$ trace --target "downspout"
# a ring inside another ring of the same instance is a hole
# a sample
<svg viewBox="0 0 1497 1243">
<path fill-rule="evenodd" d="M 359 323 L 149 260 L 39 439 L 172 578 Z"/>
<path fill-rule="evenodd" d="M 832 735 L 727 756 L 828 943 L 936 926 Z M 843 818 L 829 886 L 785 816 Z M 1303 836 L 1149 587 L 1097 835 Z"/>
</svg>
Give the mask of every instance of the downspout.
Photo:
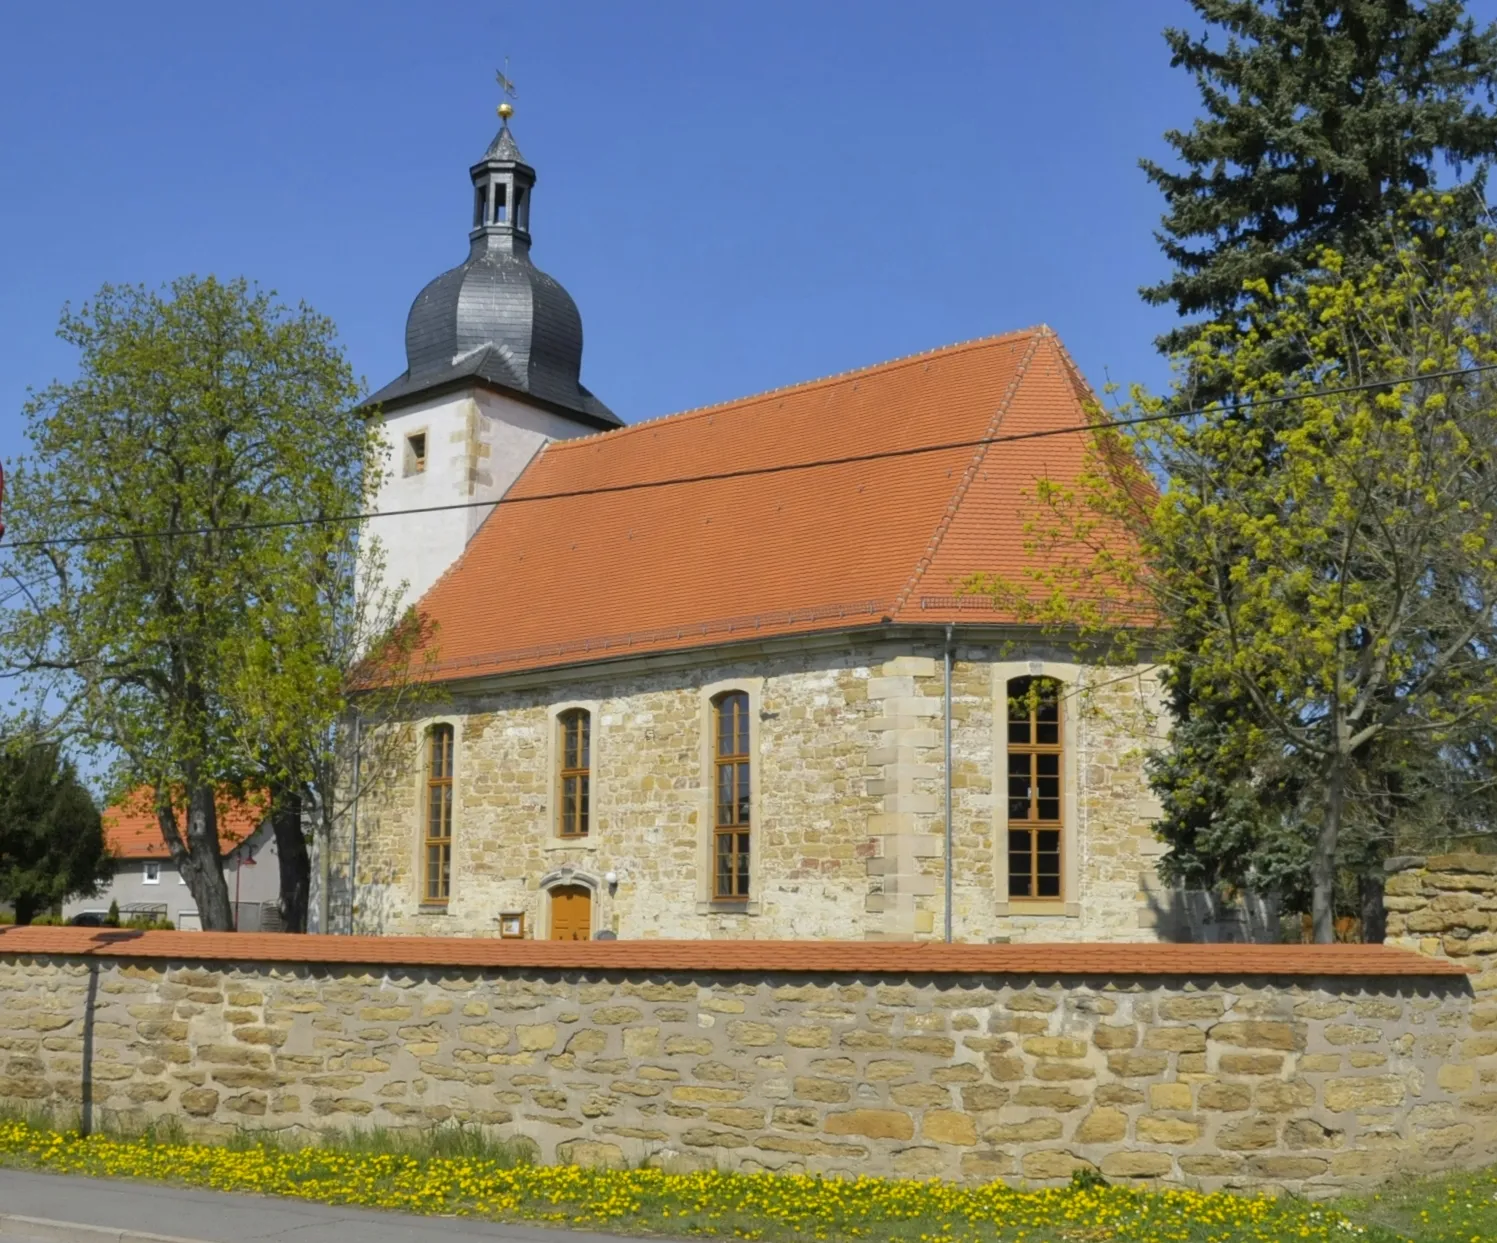
<svg viewBox="0 0 1497 1243">
<path fill-rule="evenodd" d="M 944 941 L 949 944 L 953 941 L 953 861 L 952 766 L 952 716 L 953 626 L 948 623 L 945 633 L 944 656 L 943 744 L 944 748 Z"/>
<path fill-rule="evenodd" d="M 308 791 L 316 804 L 315 812 L 316 816 L 315 843 L 317 847 L 318 896 L 317 929 L 320 935 L 330 935 L 330 918 L 331 842 L 332 838 L 331 827 L 325 803 L 317 789 L 309 786 Z"/>
<path fill-rule="evenodd" d="M 354 935 L 355 929 L 357 883 L 358 817 L 361 775 L 361 718 L 355 709 L 353 727 L 353 786 L 351 812 L 351 833 L 349 879 L 349 891 L 350 911 L 348 923 L 349 935 Z"/>
</svg>

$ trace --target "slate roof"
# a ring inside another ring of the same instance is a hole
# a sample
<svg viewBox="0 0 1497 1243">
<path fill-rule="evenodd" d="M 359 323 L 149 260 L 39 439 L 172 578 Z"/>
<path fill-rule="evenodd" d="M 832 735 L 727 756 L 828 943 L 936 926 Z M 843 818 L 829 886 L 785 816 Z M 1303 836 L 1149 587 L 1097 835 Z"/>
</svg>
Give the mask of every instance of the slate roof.
<svg viewBox="0 0 1497 1243">
<path fill-rule="evenodd" d="M 943 944 L 934 942 L 889 943 L 850 941 L 659 940 L 588 942 L 451 937 L 292 936 L 281 934 L 180 932 L 32 926 L 0 928 L 0 958 L 38 954 L 188 961 L 244 961 L 522 969 L 602 970 L 623 969 L 692 973 L 743 972 L 992 976 L 1391 977 L 1464 976 L 1470 971 L 1458 963 L 1384 945 L 1295 945 L 1128 943 Z"/>
<path fill-rule="evenodd" d="M 525 162 L 519 150 L 509 126 L 506 120 L 486 150 L 482 159 L 518 163 Z"/>
<path fill-rule="evenodd" d="M 1073 478 L 1083 464 L 1088 432 L 1078 431 L 1002 444 L 907 452 L 988 437 L 1086 427 L 1089 391 L 1053 331 L 1041 327 L 975 341 L 598 435 L 550 444 L 531 462 L 458 559 L 418 604 L 437 626 L 435 678 L 450 679 L 757 638 L 903 623 L 1003 623 L 988 600 L 957 594 L 958 583 L 975 571 L 1021 571 L 1025 523 L 1038 477 Z M 721 472 L 744 472 L 734 479 L 692 480 Z"/>
<path fill-rule="evenodd" d="M 560 283 L 534 265 L 529 255 L 530 235 L 513 216 L 473 228 L 467 260 L 430 281 L 416 297 L 408 314 L 406 330 L 407 370 L 371 396 L 365 405 L 391 408 L 450 390 L 466 382 L 506 392 L 573 417 L 589 427 L 620 427 L 623 422 L 579 381 L 584 337 L 577 305 Z M 469 174 L 477 186 L 486 184 L 489 169 L 509 175 L 511 194 L 532 192 L 535 171 L 525 164 L 506 123 Z"/>
<path fill-rule="evenodd" d="M 155 815 L 151 791 L 142 787 L 104 811 L 102 818 L 106 844 L 113 857 L 126 860 L 170 858 Z M 226 799 L 218 806 L 220 851 L 226 854 L 246 838 L 253 835 L 267 817 L 264 808 Z"/>
</svg>

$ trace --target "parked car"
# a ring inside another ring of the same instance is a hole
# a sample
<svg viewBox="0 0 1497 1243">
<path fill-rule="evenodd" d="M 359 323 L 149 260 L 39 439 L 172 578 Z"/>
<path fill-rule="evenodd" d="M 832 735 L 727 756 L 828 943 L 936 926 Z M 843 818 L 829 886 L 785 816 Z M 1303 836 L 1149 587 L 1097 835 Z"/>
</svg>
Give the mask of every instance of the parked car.
<svg viewBox="0 0 1497 1243">
<path fill-rule="evenodd" d="M 97 927 L 105 926 L 107 912 L 98 910 L 87 910 L 77 913 L 68 920 L 69 924 L 74 926 Z"/>
</svg>

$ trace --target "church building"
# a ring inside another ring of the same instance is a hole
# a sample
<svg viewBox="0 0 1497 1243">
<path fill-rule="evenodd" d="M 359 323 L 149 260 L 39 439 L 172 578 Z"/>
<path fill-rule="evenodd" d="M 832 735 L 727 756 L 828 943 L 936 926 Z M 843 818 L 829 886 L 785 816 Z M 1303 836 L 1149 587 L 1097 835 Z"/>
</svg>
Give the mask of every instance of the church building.
<svg viewBox="0 0 1497 1243">
<path fill-rule="evenodd" d="M 582 320 L 570 295 L 531 261 L 536 172 L 521 156 L 507 118 L 474 167 L 469 257 L 420 292 L 406 322 L 407 371 L 370 398 L 390 451 L 379 511 L 427 510 L 371 522 L 386 551 L 385 573 L 431 625 L 427 688 L 404 719 L 366 725 L 385 742 L 385 772 L 369 773 L 335 854 L 356 863 L 349 926 L 366 933 L 554 938 L 746 938 L 1128 940 L 1184 935 L 1179 897 L 1160 888 L 1144 757 L 1164 736 L 1159 679 L 1152 667 L 1099 667 L 960 588 L 971 574 L 1021 568 L 1026 507 L 1037 480 L 1074 478 L 1084 458 L 1088 386 L 1049 327 L 1021 329 L 628 426 L 581 383 Z"/>
</svg>

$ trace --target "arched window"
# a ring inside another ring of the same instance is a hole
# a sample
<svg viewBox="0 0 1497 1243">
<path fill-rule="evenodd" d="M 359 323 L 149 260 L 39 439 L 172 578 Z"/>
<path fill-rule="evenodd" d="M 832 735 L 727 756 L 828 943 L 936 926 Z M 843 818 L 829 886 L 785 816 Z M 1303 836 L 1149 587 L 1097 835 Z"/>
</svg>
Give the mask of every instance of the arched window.
<svg viewBox="0 0 1497 1243">
<path fill-rule="evenodd" d="M 1052 678 L 1020 678 L 1008 682 L 1007 773 L 1008 826 L 1007 841 L 1010 900 L 1062 898 L 1063 799 L 1062 794 L 1063 768 L 1060 687 Z"/>
<path fill-rule="evenodd" d="M 590 829 L 590 714 L 586 709 L 570 709 L 558 717 L 558 728 L 560 733 L 558 785 L 559 798 L 558 835 L 567 839 L 588 836 Z"/>
<path fill-rule="evenodd" d="M 749 711 L 749 695 L 742 691 L 729 691 L 713 699 L 713 776 L 714 782 L 713 897 L 721 901 L 741 901 L 749 898 L 749 871 L 751 848 L 751 773 Z"/>
<path fill-rule="evenodd" d="M 453 797 L 453 726 L 437 725 L 428 730 L 426 794 L 423 864 L 423 900 L 428 903 L 447 903 L 450 894 Z"/>
</svg>

